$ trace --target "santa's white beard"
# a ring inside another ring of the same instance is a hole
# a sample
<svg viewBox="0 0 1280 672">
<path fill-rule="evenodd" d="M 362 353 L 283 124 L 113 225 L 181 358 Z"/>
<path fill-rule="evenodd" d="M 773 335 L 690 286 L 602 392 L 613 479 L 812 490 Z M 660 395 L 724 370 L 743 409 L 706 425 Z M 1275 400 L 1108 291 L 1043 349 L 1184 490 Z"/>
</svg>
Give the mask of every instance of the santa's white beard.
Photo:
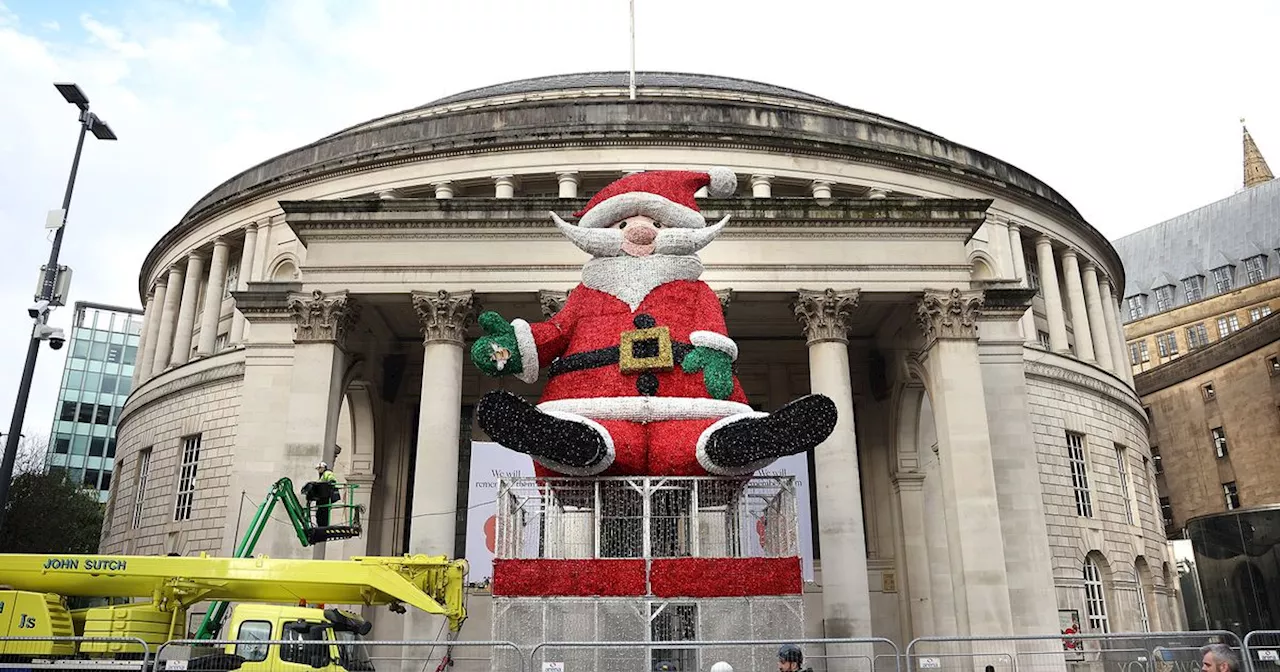
<svg viewBox="0 0 1280 672">
<path fill-rule="evenodd" d="M 658 286 L 676 280 L 697 280 L 703 271 L 703 265 L 697 255 L 667 255 L 655 254 L 642 257 L 621 256 L 615 257 L 597 257 L 590 260 L 583 266 L 583 285 L 612 295 L 628 304 L 634 311 L 648 294 Z"/>
</svg>

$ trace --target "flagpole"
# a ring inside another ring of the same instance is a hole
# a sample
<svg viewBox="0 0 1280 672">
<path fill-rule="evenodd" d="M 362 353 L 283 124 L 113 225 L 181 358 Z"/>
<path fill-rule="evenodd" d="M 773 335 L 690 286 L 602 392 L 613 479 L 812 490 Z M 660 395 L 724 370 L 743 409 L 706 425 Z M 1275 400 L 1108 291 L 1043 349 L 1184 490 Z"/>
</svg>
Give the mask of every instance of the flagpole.
<svg viewBox="0 0 1280 672">
<path fill-rule="evenodd" d="M 630 47 L 631 51 L 630 80 L 630 100 L 636 100 L 636 79 L 635 56 L 635 0 L 630 0 Z"/>
</svg>

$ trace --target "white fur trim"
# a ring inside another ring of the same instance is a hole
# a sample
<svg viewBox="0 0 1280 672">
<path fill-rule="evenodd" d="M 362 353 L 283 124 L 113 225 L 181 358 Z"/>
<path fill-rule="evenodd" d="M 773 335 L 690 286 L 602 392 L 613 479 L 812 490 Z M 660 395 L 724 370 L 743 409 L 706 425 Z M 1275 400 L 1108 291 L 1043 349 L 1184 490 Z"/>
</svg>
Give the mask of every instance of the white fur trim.
<svg viewBox="0 0 1280 672">
<path fill-rule="evenodd" d="M 729 355 L 732 361 L 736 361 L 738 357 L 738 348 L 735 342 L 730 338 L 724 335 L 709 331 L 695 331 L 690 334 L 690 343 L 696 347 L 705 347 L 720 351 Z"/>
<path fill-rule="evenodd" d="M 706 224 L 706 220 L 699 212 L 659 195 L 647 192 L 627 192 L 609 198 L 597 204 L 585 213 L 578 222 L 578 226 L 584 228 L 607 228 L 629 217 L 643 215 L 650 217 L 665 227 L 686 228 L 703 228 Z"/>
<path fill-rule="evenodd" d="M 523 365 L 522 371 L 516 374 L 516 378 L 526 383 L 533 384 L 538 380 L 540 370 L 536 343 L 533 337 L 530 325 L 524 319 L 514 319 L 511 324 L 515 332 L 518 349 Z"/>
<path fill-rule="evenodd" d="M 768 413 L 753 411 L 727 417 L 716 422 L 703 431 L 696 444 L 696 456 L 701 466 L 708 472 L 715 475 L 728 476 L 738 476 L 752 473 L 766 466 L 778 458 L 769 458 L 734 469 L 721 467 L 714 464 L 706 453 L 706 445 L 712 433 L 727 425 L 746 419 L 768 417 Z"/>
<path fill-rule="evenodd" d="M 609 294 L 624 302 L 634 311 L 651 291 L 661 285 L 678 280 L 698 280 L 704 268 L 697 255 L 680 256 L 651 255 L 646 257 L 598 257 L 587 261 L 583 266 L 582 281 L 584 286 Z"/>
<path fill-rule="evenodd" d="M 596 464 L 586 468 L 572 467 L 556 463 L 546 459 L 537 457 L 533 458 L 545 467 L 554 471 L 575 476 L 592 476 L 601 473 L 610 467 L 615 460 L 616 454 L 614 443 L 611 436 L 603 426 L 587 417 L 567 412 L 542 409 L 546 414 L 561 419 L 586 425 L 597 431 L 603 438 L 606 445 L 606 455 Z"/>
<path fill-rule="evenodd" d="M 636 397 L 606 397 L 563 399 L 539 403 L 538 408 L 546 412 L 564 412 L 576 414 L 597 420 L 621 420 L 644 423 L 669 420 L 722 418 L 752 412 L 750 405 L 737 402 L 707 398 L 661 397 Z"/>
<path fill-rule="evenodd" d="M 708 190 L 708 195 L 713 198 L 726 198 L 732 196 L 736 191 L 738 184 L 738 180 L 736 174 L 730 169 L 723 167 L 714 167 L 708 170 L 710 180 Z"/>
</svg>

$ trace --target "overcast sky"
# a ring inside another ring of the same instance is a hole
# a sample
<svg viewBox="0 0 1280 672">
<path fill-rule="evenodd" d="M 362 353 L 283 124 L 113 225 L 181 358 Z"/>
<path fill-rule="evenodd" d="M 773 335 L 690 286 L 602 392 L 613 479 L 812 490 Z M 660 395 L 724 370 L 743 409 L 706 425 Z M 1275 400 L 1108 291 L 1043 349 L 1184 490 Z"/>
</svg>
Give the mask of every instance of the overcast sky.
<svg viewBox="0 0 1280 672">
<path fill-rule="evenodd" d="M 0 0 L 0 233 L 0 432 L 8 425 L 30 328 L 25 310 L 31 303 L 38 268 L 48 257 L 50 237 L 43 227 L 46 212 L 59 205 L 75 144 L 77 112 L 51 88 L 54 81 L 76 81 L 121 139 L 113 144 L 87 140 L 60 262 L 75 269 L 71 299 L 140 307 L 136 274 L 149 248 L 199 197 L 240 170 L 346 126 L 470 88 L 537 75 L 629 68 L 628 0 Z M 1275 87 L 1275 39 L 1280 30 L 1280 3 L 1261 0 L 1002 2 L 819 0 L 788 2 L 753 0 L 637 0 L 637 67 L 741 77 L 787 86 L 906 121 L 1014 164 L 1057 188 L 1103 233 L 1114 238 L 1229 195 L 1242 186 L 1240 116 L 1280 171 L 1280 87 Z M 66 351 L 42 350 L 24 434 L 48 434 Z M 52 324 L 69 328 L 71 308 L 56 312 Z"/>
</svg>

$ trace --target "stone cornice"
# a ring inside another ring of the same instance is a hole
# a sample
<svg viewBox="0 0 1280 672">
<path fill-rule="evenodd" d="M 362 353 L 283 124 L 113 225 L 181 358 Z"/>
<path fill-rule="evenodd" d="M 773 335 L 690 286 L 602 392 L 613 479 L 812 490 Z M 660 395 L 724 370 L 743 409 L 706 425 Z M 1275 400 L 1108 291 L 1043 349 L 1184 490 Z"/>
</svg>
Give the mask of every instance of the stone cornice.
<svg viewBox="0 0 1280 672">
<path fill-rule="evenodd" d="M 1275 313 L 1244 327 L 1225 338 L 1200 348 L 1193 350 L 1179 358 L 1134 376 L 1134 383 L 1139 395 L 1144 396 L 1200 375 L 1280 341 L 1280 313 Z"/>
<path fill-rule="evenodd" d="M 1123 393 L 1114 385 L 1078 372 L 1042 361 L 1025 361 L 1024 365 L 1026 376 L 1050 380 L 1071 385 L 1091 393 L 1100 394 L 1130 409 L 1144 424 L 1146 417 L 1137 399 Z M 1036 350 L 1038 355 L 1049 357 L 1056 356 Z"/>
<path fill-rule="evenodd" d="M 983 302 L 981 313 L 984 319 L 1018 320 L 1026 313 L 1036 295 L 1036 290 L 1023 287 L 1018 283 L 984 283 L 980 288 L 982 292 Z"/>
<path fill-rule="evenodd" d="M 238 358 L 233 361 L 193 373 L 186 373 L 174 379 L 153 387 L 148 387 L 144 381 L 135 394 L 130 395 L 121 411 L 117 426 L 122 426 L 139 409 L 170 396 L 196 388 L 217 383 L 224 380 L 243 377 L 245 366 L 243 351 L 233 350 L 216 353 L 213 357 L 218 357 L 223 354 L 231 355 L 238 354 Z M 201 360 L 192 360 L 204 363 L 212 362 L 212 358 Z"/>
<path fill-rule="evenodd" d="M 723 264 L 705 263 L 705 271 L 747 272 L 769 273 L 774 272 L 875 272 L 879 271 L 924 272 L 967 272 L 971 270 L 971 265 L 955 264 L 928 265 L 907 263 L 899 264 Z M 374 272 L 389 274 L 413 272 L 459 272 L 461 266 L 423 264 L 419 265 L 395 265 L 303 266 L 310 273 L 339 274 L 363 274 Z M 510 273 L 551 272 L 581 273 L 582 264 L 512 264 L 500 266 L 474 267 L 487 274 Z"/>
<path fill-rule="evenodd" d="M 294 282 L 249 282 L 246 290 L 233 290 L 231 293 L 236 303 L 236 307 L 250 322 L 288 322 L 293 320 L 292 312 L 290 308 L 290 295 L 301 291 L 301 284 Z"/>
</svg>

